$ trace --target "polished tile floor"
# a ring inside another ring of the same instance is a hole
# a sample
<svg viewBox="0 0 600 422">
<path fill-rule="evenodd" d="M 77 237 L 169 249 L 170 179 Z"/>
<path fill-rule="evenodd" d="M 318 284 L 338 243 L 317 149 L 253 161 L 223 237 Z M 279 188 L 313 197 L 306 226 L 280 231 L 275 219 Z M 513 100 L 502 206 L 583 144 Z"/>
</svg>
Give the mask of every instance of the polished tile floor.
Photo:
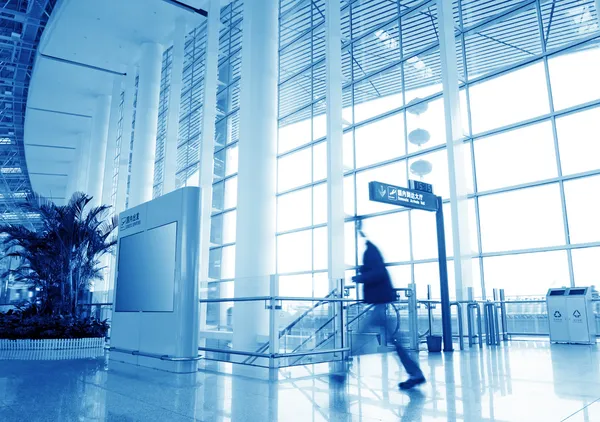
<svg viewBox="0 0 600 422">
<path fill-rule="evenodd" d="M 591 422 L 600 421 L 600 347 L 551 345 L 547 342 L 514 341 L 495 348 L 458 352 L 448 355 L 420 353 L 420 362 L 429 382 L 421 389 L 408 393 L 399 392 L 396 385 L 404 376 L 392 354 L 363 356 L 355 361 L 346 385 L 330 384 L 328 376 L 312 374 L 311 368 L 296 368 L 291 375 L 282 372 L 281 381 L 269 382 L 231 375 L 206 372 L 190 375 L 175 375 L 100 359 L 53 361 L 0 360 L 0 421 L 65 421 L 165 421 L 169 422 L 188 421 L 365 421 L 548 421 Z"/>
</svg>

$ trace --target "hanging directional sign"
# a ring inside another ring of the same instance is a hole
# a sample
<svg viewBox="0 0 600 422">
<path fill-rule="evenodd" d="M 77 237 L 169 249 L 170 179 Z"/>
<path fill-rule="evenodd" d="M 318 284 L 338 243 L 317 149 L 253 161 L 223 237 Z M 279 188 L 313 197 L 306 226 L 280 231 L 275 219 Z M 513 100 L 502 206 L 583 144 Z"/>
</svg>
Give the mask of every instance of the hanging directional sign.
<svg viewBox="0 0 600 422">
<path fill-rule="evenodd" d="M 435 195 L 425 192 L 413 190 L 396 186 L 378 182 L 369 182 L 369 196 L 370 200 L 384 203 L 429 211 L 438 211 L 437 200 Z"/>
</svg>

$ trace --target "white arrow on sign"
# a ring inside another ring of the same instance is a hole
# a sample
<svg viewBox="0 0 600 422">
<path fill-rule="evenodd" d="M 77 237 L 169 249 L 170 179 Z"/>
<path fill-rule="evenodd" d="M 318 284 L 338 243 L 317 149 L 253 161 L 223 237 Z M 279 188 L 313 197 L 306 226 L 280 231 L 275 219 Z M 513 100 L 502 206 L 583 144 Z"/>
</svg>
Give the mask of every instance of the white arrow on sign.
<svg viewBox="0 0 600 422">
<path fill-rule="evenodd" d="M 379 191 L 379 193 L 381 197 L 385 197 L 385 196 L 387 192 L 384 186 L 380 186 Z"/>
</svg>

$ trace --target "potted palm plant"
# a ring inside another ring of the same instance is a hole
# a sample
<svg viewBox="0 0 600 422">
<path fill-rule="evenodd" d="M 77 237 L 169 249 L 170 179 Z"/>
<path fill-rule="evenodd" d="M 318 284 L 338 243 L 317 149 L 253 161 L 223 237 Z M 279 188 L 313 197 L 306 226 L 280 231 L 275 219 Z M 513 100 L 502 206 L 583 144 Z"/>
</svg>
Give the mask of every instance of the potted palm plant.
<svg viewBox="0 0 600 422">
<path fill-rule="evenodd" d="M 100 258 L 107 253 L 111 253 L 116 243 L 114 232 L 118 225 L 117 217 L 108 218 L 109 206 L 101 206 L 88 209 L 92 198 L 83 193 L 75 193 L 67 205 L 61 206 L 38 195 L 32 195 L 25 205 L 26 211 L 40 214 L 41 224 L 37 230 L 31 230 L 23 226 L 9 225 L 0 226 L 0 233 L 3 237 L 0 246 L 5 258 L 17 259 L 18 265 L 3 274 L 18 282 L 25 282 L 34 287 L 37 294 L 34 300 L 0 315 L 0 350 L 8 348 L 57 348 L 90 347 L 102 344 L 109 328 L 106 320 L 100 321 L 81 312 L 80 303 L 89 291 L 94 281 L 102 278 Z"/>
</svg>

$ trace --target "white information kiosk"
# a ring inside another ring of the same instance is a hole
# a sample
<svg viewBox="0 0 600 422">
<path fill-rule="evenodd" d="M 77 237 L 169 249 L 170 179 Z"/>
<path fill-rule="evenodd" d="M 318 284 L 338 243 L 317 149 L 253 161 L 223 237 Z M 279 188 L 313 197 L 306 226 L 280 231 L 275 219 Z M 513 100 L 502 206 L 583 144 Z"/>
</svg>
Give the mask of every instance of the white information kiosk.
<svg viewBox="0 0 600 422">
<path fill-rule="evenodd" d="M 119 217 L 119 226 L 114 306 L 111 331 L 111 346 L 110 359 L 178 373 L 193 372 L 197 371 L 199 318 L 198 303 L 199 246 L 200 220 L 199 215 L 200 189 L 196 187 L 185 187 L 121 213 Z"/>
</svg>

